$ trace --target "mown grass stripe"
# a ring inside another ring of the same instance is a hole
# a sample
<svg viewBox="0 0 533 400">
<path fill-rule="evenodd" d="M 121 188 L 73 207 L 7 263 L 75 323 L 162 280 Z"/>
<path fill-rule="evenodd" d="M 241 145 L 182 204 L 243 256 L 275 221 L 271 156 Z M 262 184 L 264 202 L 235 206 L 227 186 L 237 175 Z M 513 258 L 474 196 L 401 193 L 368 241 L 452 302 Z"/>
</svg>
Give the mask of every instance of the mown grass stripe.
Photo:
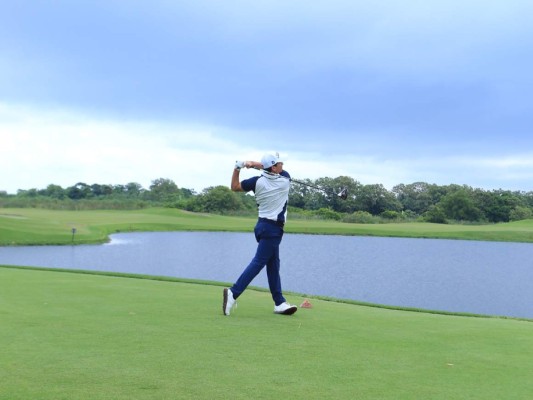
<svg viewBox="0 0 533 400">
<path fill-rule="evenodd" d="M 412 307 L 406 307 L 358 301 L 357 300 L 343 299 L 333 297 L 302 293 L 288 291 L 284 291 L 288 295 L 339 303 L 349 304 L 359 306 L 421 313 L 478 318 L 497 318 L 533 322 L 533 319 L 514 317 L 472 313 L 460 312 L 451 312 L 440 310 L 435 310 Z M 186 283 L 224 287 L 230 286 L 232 283 L 207 280 L 193 279 L 174 277 L 119 272 L 76 269 L 55 268 L 27 266 L 0 265 L 0 268 L 8 268 L 71 273 L 108 276 L 125 278 Z M 268 289 L 251 285 L 248 289 L 260 292 L 268 292 Z"/>
<path fill-rule="evenodd" d="M 37 209 L 0 209 L 0 245 L 74 244 L 102 243 L 108 241 L 110 234 L 118 232 L 149 231 L 203 231 L 250 232 L 253 228 L 256 219 L 251 217 L 237 217 L 203 214 L 197 214 L 175 209 L 150 208 L 150 209 L 124 211 L 120 210 L 68 211 Z M 286 233 L 371 236 L 388 237 L 424 238 L 517 242 L 533 243 L 533 220 L 520 221 L 509 223 L 478 225 L 448 225 L 417 222 L 410 223 L 364 224 L 345 223 L 326 220 L 300 220 L 291 218 L 286 226 Z M 72 228 L 77 228 L 73 239 Z"/>
</svg>

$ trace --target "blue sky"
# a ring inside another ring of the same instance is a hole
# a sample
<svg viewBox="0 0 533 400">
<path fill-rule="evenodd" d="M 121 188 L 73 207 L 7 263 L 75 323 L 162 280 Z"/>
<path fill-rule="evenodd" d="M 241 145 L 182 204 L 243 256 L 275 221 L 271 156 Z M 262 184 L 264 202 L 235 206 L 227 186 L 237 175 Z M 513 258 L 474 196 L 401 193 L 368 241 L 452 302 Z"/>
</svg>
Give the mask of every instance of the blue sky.
<svg viewBox="0 0 533 400">
<path fill-rule="evenodd" d="M 234 159 L 258 159 L 265 151 L 278 151 L 288 157 L 286 168 L 296 178 L 350 176 L 364 184 L 380 183 L 391 189 L 395 184 L 421 181 L 443 185 L 455 183 L 488 189 L 532 190 L 533 174 L 533 27 L 530 22 L 533 8 L 531 1 L 310 1 L 149 1 L 18 1 L 0 5 L 0 189 L 14 194 L 17 189 L 43 188 L 52 182 L 66 187 L 78 182 L 115 184 L 137 182 L 147 188 L 152 180 L 162 177 L 174 180 L 180 186 L 200 191 L 209 186 L 229 184 Z"/>
</svg>

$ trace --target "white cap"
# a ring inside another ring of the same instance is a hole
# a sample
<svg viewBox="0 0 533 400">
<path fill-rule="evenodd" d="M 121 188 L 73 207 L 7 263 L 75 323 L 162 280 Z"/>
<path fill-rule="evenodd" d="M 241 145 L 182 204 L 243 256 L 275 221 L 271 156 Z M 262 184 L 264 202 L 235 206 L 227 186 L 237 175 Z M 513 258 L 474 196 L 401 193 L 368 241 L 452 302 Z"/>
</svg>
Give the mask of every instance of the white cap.
<svg viewBox="0 0 533 400">
<path fill-rule="evenodd" d="M 263 169 L 267 169 L 270 168 L 276 164 L 280 162 L 284 163 L 284 160 L 280 158 L 278 153 L 272 154 L 268 153 L 270 154 L 265 154 L 261 159 L 261 164 L 263 165 Z"/>
</svg>

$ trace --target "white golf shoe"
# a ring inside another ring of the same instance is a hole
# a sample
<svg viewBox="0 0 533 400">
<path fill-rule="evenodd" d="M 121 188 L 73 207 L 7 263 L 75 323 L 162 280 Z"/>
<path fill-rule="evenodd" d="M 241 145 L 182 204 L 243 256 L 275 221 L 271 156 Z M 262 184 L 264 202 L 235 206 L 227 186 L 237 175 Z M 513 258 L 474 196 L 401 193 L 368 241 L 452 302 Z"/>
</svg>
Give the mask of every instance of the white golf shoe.
<svg viewBox="0 0 533 400">
<path fill-rule="evenodd" d="M 234 306 L 236 306 L 236 301 L 233 296 L 233 294 L 229 288 L 224 288 L 223 293 L 223 307 L 222 307 L 224 315 L 229 316 L 231 311 Z"/>
<path fill-rule="evenodd" d="M 285 302 L 275 307 L 274 308 L 274 313 L 279 314 L 287 315 L 291 315 L 295 313 L 298 309 L 297 306 Z"/>
</svg>

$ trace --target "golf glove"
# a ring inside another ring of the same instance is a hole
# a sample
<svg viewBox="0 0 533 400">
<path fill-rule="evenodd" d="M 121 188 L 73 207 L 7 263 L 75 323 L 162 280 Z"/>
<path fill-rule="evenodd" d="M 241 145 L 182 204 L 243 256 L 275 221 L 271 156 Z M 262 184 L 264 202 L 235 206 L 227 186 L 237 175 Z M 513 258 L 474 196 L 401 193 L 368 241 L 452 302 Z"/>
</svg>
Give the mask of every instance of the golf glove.
<svg viewBox="0 0 533 400">
<path fill-rule="evenodd" d="M 245 164 L 245 162 L 243 161 L 236 161 L 235 164 L 235 169 L 241 170 L 239 169 L 244 168 Z"/>
</svg>

